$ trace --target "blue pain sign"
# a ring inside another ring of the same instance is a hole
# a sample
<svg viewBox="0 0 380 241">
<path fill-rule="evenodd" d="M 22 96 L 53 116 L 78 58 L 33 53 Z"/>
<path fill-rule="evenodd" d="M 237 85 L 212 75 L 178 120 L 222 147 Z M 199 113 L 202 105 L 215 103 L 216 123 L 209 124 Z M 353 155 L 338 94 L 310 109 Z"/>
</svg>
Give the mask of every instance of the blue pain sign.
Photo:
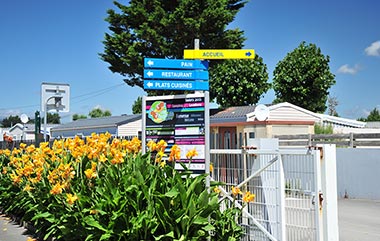
<svg viewBox="0 0 380 241">
<path fill-rule="evenodd" d="M 194 60 L 173 59 L 148 58 L 144 58 L 144 68 L 148 68 L 153 69 L 151 68 L 160 69 L 190 69 L 203 70 L 207 70 L 208 68 L 208 61 Z"/>
<path fill-rule="evenodd" d="M 209 75 L 208 71 L 188 70 L 175 70 L 155 69 L 144 69 L 144 79 L 169 79 L 176 80 L 174 79 L 181 80 L 207 80 L 209 79 Z"/>
<path fill-rule="evenodd" d="M 169 80 L 171 81 L 157 80 L 145 80 L 144 83 L 144 89 L 147 90 L 198 90 L 205 91 L 209 90 L 209 82 L 207 81 L 177 81 Z"/>
</svg>

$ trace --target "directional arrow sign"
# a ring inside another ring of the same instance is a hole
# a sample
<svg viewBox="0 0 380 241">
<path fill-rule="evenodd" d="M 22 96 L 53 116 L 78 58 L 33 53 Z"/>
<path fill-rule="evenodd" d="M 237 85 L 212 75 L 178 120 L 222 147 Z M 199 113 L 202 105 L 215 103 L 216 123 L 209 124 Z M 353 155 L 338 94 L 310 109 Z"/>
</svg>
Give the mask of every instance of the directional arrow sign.
<svg viewBox="0 0 380 241">
<path fill-rule="evenodd" d="M 209 82 L 207 81 L 183 81 L 179 80 L 175 81 L 171 80 L 166 81 L 164 80 L 145 80 L 144 83 L 144 89 L 147 90 L 200 90 L 204 91 L 209 90 Z"/>
<path fill-rule="evenodd" d="M 192 69 L 207 70 L 208 68 L 208 61 L 193 60 L 173 59 L 169 59 L 149 58 L 145 58 L 144 61 L 144 68 L 173 69 Z"/>
<path fill-rule="evenodd" d="M 255 51 L 252 49 L 207 49 L 193 50 L 187 49 L 185 50 L 184 51 L 184 59 L 254 59 L 255 57 Z"/>
<path fill-rule="evenodd" d="M 200 71 L 192 70 L 194 71 L 188 70 L 165 70 L 159 69 L 161 70 L 151 69 L 144 69 L 144 79 L 167 79 L 188 80 L 208 80 L 209 76 L 208 71 Z"/>
</svg>

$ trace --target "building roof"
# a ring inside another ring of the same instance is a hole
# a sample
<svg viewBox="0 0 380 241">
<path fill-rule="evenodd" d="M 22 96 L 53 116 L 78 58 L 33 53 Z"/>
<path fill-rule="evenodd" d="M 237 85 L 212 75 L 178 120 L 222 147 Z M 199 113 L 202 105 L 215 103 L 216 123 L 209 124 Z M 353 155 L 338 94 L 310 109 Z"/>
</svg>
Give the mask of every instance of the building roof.
<svg viewBox="0 0 380 241">
<path fill-rule="evenodd" d="M 87 119 L 79 119 L 75 121 L 63 124 L 56 127 L 52 128 L 52 132 L 57 131 L 72 130 L 76 130 L 89 128 L 106 127 L 116 127 L 120 125 L 135 121 L 141 119 L 141 114 L 136 114 L 134 115 L 110 116 L 110 117 L 91 118 Z"/>
<path fill-rule="evenodd" d="M 23 130 L 23 128 L 25 132 L 30 132 L 34 133 L 35 129 L 35 124 L 26 124 L 18 123 L 8 129 L 6 130 L 9 132 L 11 132 L 17 129 Z M 58 126 L 58 124 L 47 124 L 47 129 L 49 129 Z M 43 131 L 44 127 L 43 123 L 41 126 L 41 131 Z M 25 130 L 24 128 L 25 126 Z"/>
<path fill-rule="evenodd" d="M 286 102 L 270 105 L 266 105 L 271 113 L 268 119 L 270 120 L 295 121 L 301 119 L 307 121 L 319 121 L 352 128 L 363 128 L 367 123 L 350 119 L 332 116 L 316 113 L 290 103 Z M 214 124 L 221 123 L 242 123 L 256 120 L 255 106 L 239 106 L 237 107 L 231 107 L 219 112 L 216 114 L 210 117 L 210 123 Z"/>
<path fill-rule="evenodd" d="M 214 123 L 231 122 L 246 122 L 247 118 L 246 116 L 247 114 L 252 112 L 255 110 L 255 106 L 236 106 L 234 107 L 230 107 L 215 114 L 211 116 L 210 117 L 210 122 Z"/>
<path fill-rule="evenodd" d="M 366 124 L 365 128 L 373 128 L 375 129 L 380 128 L 380 121 L 369 121 L 371 122 L 366 122 Z"/>
<path fill-rule="evenodd" d="M 350 119 L 339 117 L 322 114 L 316 114 L 319 115 L 322 121 L 327 123 L 336 124 L 347 127 L 356 128 L 362 128 L 366 127 L 366 122 Z"/>
</svg>

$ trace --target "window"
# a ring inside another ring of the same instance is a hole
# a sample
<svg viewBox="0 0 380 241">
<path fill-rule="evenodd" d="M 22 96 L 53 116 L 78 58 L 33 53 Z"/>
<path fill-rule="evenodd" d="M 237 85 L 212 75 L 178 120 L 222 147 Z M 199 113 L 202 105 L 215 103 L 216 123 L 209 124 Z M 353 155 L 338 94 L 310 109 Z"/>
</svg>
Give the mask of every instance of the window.
<svg viewBox="0 0 380 241">
<path fill-rule="evenodd" d="M 255 132 L 249 132 L 249 137 L 250 139 L 254 139 L 255 137 Z"/>
</svg>

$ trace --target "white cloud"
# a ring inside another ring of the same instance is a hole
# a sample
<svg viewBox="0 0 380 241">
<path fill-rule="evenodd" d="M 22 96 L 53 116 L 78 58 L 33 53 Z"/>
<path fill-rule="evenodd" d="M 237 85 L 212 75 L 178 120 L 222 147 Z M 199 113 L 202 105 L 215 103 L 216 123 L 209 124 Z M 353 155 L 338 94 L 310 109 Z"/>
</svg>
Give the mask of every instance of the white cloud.
<svg viewBox="0 0 380 241">
<path fill-rule="evenodd" d="M 348 66 L 350 65 L 346 64 L 342 66 L 338 69 L 338 73 L 348 74 L 352 74 L 353 75 L 357 73 L 361 68 L 360 66 L 356 64 L 354 67 L 350 67 Z"/>
<path fill-rule="evenodd" d="M 373 42 L 370 46 L 365 49 L 365 53 L 369 56 L 380 56 L 380 41 L 375 41 L 377 42 Z"/>
</svg>

